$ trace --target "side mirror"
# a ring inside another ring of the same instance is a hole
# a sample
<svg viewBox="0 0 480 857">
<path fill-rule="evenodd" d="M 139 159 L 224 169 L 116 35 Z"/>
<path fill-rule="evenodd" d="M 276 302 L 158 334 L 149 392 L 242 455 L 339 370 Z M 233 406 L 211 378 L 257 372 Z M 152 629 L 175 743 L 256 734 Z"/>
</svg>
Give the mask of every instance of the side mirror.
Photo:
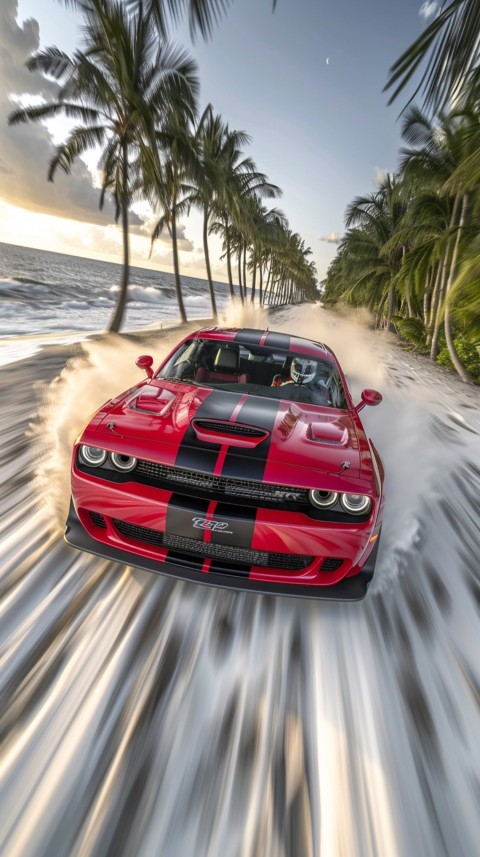
<svg viewBox="0 0 480 857">
<path fill-rule="evenodd" d="M 137 367 L 144 369 L 149 379 L 153 377 L 152 364 L 153 366 L 153 358 L 148 355 L 140 355 L 135 362 Z"/>
<path fill-rule="evenodd" d="M 355 409 L 358 413 L 361 409 L 367 405 L 370 406 L 376 406 L 381 403 L 382 399 L 382 395 L 378 391 L 371 389 L 366 389 L 362 391 L 361 398 L 361 402 L 357 405 Z"/>
</svg>

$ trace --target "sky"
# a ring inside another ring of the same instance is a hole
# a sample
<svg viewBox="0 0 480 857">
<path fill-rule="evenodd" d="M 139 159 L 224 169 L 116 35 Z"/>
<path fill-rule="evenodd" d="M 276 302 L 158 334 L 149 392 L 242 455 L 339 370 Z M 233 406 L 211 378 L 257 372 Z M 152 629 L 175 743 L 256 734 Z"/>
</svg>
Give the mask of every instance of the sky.
<svg viewBox="0 0 480 857">
<path fill-rule="evenodd" d="M 246 151 L 283 193 L 280 200 L 265 201 L 282 209 L 292 230 L 299 233 L 311 250 L 321 280 L 334 256 L 343 231 L 345 208 L 355 195 L 373 192 L 379 176 L 396 169 L 401 141 L 399 114 L 406 98 L 387 108 L 388 97 L 383 91 L 389 68 L 437 11 L 438 3 L 413 0 L 278 0 L 275 14 L 270 0 L 232 0 L 232 5 L 208 42 L 191 40 L 187 23 L 181 24 L 171 39 L 185 46 L 198 63 L 201 85 L 200 110 L 210 102 L 230 127 L 247 132 L 253 140 Z M 81 41 L 79 16 L 56 0 L 0 0 L 0 241 L 120 262 L 121 238 L 109 204 L 100 212 L 95 153 L 77 163 L 70 177 L 59 173 L 53 184 L 45 180 L 54 145 L 63 140 L 69 125 L 64 121 L 8 127 L 5 120 L 16 104 L 35 104 L 52 96 L 52 84 L 25 68 L 25 60 L 39 47 L 55 45 L 71 53 Z M 153 215 L 141 204 L 132 217 L 132 263 L 172 270 L 172 254 L 168 235 L 157 242 L 150 261 L 148 229 Z M 180 231 L 181 269 L 186 275 L 205 277 L 200 214 L 182 220 Z M 212 237 L 213 274 L 217 280 L 227 280 L 218 240 Z"/>
</svg>

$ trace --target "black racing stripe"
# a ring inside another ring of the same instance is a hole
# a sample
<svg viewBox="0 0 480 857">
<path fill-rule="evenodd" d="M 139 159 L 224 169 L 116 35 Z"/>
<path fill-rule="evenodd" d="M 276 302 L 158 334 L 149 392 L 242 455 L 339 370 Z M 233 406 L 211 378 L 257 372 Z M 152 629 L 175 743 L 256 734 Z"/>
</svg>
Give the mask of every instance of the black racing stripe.
<svg viewBox="0 0 480 857">
<path fill-rule="evenodd" d="M 192 425 L 186 430 L 176 456 L 175 466 L 196 470 L 206 473 L 213 473 L 221 446 L 218 444 L 200 441 Z M 195 413 L 195 419 L 229 420 L 242 397 L 243 394 L 217 390 L 213 390 L 203 401 Z"/>
<path fill-rule="evenodd" d="M 251 566 L 238 563 L 232 563 L 222 560 L 212 560 L 208 570 L 208 574 L 212 573 L 216 573 L 220 574 L 224 573 L 231 574 L 232 576 L 248 578 L 251 570 Z"/>
<path fill-rule="evenodd" d="M 251 548 L 252 543 L 256 517 L 257 509 L 243 506 L 237 506 L 227 503 L 220 502 L 216 506 L 213 518 L 214 522 L 226 523 L 229 525 L 223 530 L 212 529 L 211 534 L 211 543 L 220 544 L 233 547 Z"/>
<path fill-rule="evenodd" d="M 254 448 L 230 448 L 226 456 L 222 471 L 222 476 L 233 476 L 250 480 L 262 481 L 268 457 L 271 440 L 271 434 L 266 439 L 262 441 Z M 237 422 L 261 428 L 271 432 L 273 428 L 280 404 L 279 400 L 250 396 L 241 408 L 237 417 Z"/>
<path fill-rule="evenodd" d="M 264 330 L 246 329 L 242 329 L 235 335 L 234 340 L 236 342 L 247 345 L 258 345 L 263 337 L 265 332 Z"/>
<path fill-rule="evenodd" d="M 195 518 L 205 518 L 210 502 L 206 499 L 184 497 L 184 495 L 173 493 L 168 505 L 166 519 L 166 532 L 198 540 L 201 542 L 204 540 L 204 530 L 199 527 L 195 527 Z"/>
<path fill-rule="evenodd" d="M 269 347 L 276 348 L 288 351 L 290 347 L 291 339 L 290 335 L 285 334 L 281 333 L 269 332 L 267 335 L 266 340 L 264 344 Z"/>
</svg>

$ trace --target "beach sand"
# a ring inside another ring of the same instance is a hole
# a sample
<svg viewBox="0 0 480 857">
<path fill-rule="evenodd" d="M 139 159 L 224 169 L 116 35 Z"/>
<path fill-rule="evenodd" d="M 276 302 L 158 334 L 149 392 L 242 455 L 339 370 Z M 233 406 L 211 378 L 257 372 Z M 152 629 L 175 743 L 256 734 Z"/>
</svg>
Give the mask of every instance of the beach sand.
<svg viewBox="0 0 480 857">
<path fill-rule="evenodd" d="M 479 391 L 359 325 L 307 305 L 271 313 L 270 327 L 326 340 L 337 351 L 357 397 L 362 386 L 378 387 L 385 396 L 382 406 L 363 411 L 365 424 L 383 455 L 387 473 L 387 508 L 379 562 L 372 590 L 365 602 L 347 605 L 231 593 L 173 581 L 75 551 L 62 541 L 62 510 L 68 501 L 68 467 L 72 439 L 96 406 L 142 377 L 133 360 L 143 351 L 159 357 L 197 323 L 123 336 L 90 336 L 86 343 L 54 343 L 1 369 L 1 528 L 0 719 L 3 741 L 0 757 L 0 854 L 60 856 L 113 854 L 228 857 L 333 857 L 473 855 L 480 837 L 474 779 L 479 767 L 478 716 L 473 693 L 479 678 L 478 654 L 480 431 Z"/>
</svg>

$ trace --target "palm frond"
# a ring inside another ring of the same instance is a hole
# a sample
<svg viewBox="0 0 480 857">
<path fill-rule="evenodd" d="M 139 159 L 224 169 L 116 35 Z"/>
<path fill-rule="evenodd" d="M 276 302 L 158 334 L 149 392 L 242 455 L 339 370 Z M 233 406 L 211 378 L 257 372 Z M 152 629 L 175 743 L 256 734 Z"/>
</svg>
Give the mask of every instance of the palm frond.
<svg viewBox="0 0 480 857">
<path fill-rule="evenodd" d="M 64 105 L 57 103 L 47 104 L 34 107 L 28 107 L 16 110 L 11 113 L 8 118 L 8 124 L 12 126 L 18 125 L 30 121 L 37 121 L 53 117 L 64 111 Z"/>
<path fill-rule="evenodd" d="M 385 90 L 394 89 L 389 101 L 390 105 L 405 88 L 419 68 L 424 64 L 419 81 L 407 105 L 422 91 L 424 97 L 425 108 L 435 110 L 445 107 L 454 97 L 458 97 L 468 84 L 478 66 L 478 43 L 480 35 L 480 5 L 477 0 L 444 0 L 439 14 L 397 60 L 391 68 Z"/>
</svg>

